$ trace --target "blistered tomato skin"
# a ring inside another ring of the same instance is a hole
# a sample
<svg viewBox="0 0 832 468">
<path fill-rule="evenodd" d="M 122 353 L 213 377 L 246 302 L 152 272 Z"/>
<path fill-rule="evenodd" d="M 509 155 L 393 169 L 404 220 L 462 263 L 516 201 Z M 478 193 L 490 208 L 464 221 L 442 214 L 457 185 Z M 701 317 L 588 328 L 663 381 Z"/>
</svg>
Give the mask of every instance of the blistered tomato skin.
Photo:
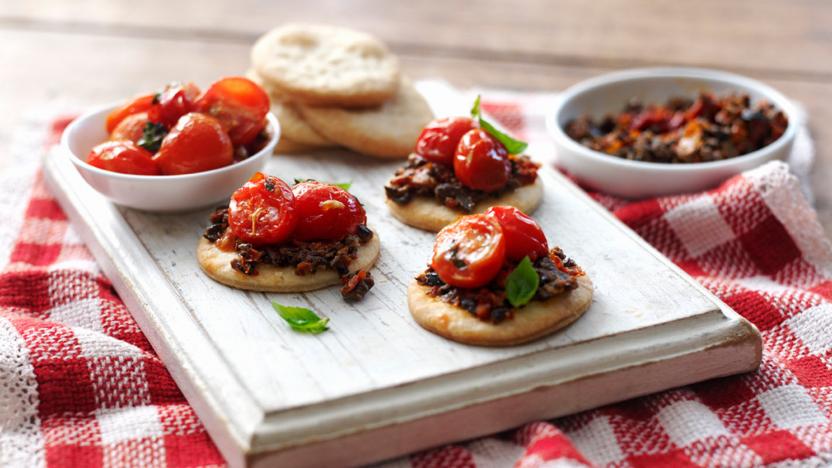
<svg viewBox="0 0 832 468">
<path fill-rule="evenodd" d="M 112 141 L 127 140 L 138 144 L 138 140 L 142 137 L 145 126 L 149 120 L 148 117 L 147 112 L 142 112 L 133 114 L 123 119 L 113 130 L 109 138 Z"/>
<path fill-rule="evenodd" d="M 117 125 L 128 116 L 141 112 L 145 112 L 149 110 L 153 103 L 155 94 L 147 94 L 136 97 L 136 98 L 126 104 L 114 110 L 107 116 L 105 126 L 108 134 L 113 132 Z"/>
<path fill-rule="evenodd" d="M 449 285 L 464 288 L 474 288 L 486 285 L 498 274 L 505 261 L 506 243 L 502 228 L 494 218 L 480 214 L 465 216 L 444 228 L 437 234 L 431 265 L 442 280 Z"/>
<path fill-rule="evenodd" d="M 154 159 L 164 174 L 168 175 L 185 174 L 206 171 L 229 165 L 233 162 L 233 150 L 231 142 L 227 134 L 214 118 L 200 113 L 190 113 L 181 117 L 177 123 L 163 139 L 161 146 Z"/>
<path fill-rule="evenodd" d="M 457 146 L 463 135 L 475 127 L 472 119 L 467 117 L 451 117 L 433 120 L 424 127 L 416 143 L 415 152 L 430 161 L 439 164 L 452 165 Z"/>
<path fill-rule="evenodd" d="M 486 131 L 479 129 L 474 129 L 467 132 L 461 139 L 457 147 L 454 159 L 454 171 L 456 176 L 462 184 L 470 188 L 487 192 L 493 192 L 498 191 L 505 187 L 510 175 L 510 164 L 507 151 L 503 145 L 494 139 Z"/>
<path fill-rule="evenodd" d="M 309 181 L 295 185 L 292 190 L 295 198 L 295 207 L 297 214 L 298 222 L 293 235 L 295 239 L 302 241 L 334 241 L 342 239 L 348 235 L 354 233 L 359 224 L 366 224 L 366 215 L 365 211 L 359 202 L 353 195 L 339 187 L 314 181 Z"/>
<path fill-rule="evenodd" d="M 245 184 L 232 195 L 229 205 L 228 218 L 229 226 L 233 234 L 240 240 L 259 246 L 281 243 L 290 238 L 297 224 L 297 214 L 294 204 L 294 196 L 290 187 L 278 177 L 268 176 L 258 172 Z"/>
<path fill-rule="evenodd" d="M 270 108 L 270 99 L 268 95 L 259 85 L 244 77 L 227 77 L 219 80 L 212 84 L 199 98 L 196 103 L 196 109 L 217 119 L 228 133 L 234 145 L 245 145 L 252 141 L 263 129 L 266 124 L 265 118 Z"/>
<path fill-rule="evenodd" d="M 509 260 L 519 261 L 528 255 L 532 261 L 549 254 L 548 243 L 544 233 L 538 224 L 530 217 L 515 207 L 505 206 L 497 206 L 489 209 L 485 214 L 497 220 L 503 231 L 506 243 L 506 255 Z"/>
<path fill-rule="evenodd" d="M 171 83 L 165 87 L 163 91 L 154 97 L 152 104 L 148 110 L 148 114 L 149 120 L 155 123 L 160 123 L 168 127 L 175 125 L 180 117 L 195 110 L 195 102 L 200 93 L 199 87 L 192 83 Z"/>
<path fill-rule="evenodd" d="M 93 166 L 104 170 L 126 174 L 145 175 L 160 175 L 159 168 L 153 160 L 151 153 L 129 141 L 109 141 L 100 144 L 93 148 L 87 158 L 87 163 Z"/>
</svg>

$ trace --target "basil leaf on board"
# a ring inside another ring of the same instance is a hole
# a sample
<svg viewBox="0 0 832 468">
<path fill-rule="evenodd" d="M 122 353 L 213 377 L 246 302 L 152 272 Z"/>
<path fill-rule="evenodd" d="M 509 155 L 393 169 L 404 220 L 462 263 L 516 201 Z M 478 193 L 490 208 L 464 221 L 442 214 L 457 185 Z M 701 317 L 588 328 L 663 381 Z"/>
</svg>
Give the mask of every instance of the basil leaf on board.
<svg viewBox="0 0 832 468">
<path fill-rule="evenodd" d="M 153 153 L 158 151 L 165 136 L 167 135 L 168 131 L 164 125 L 160 123 L 147 122 L 144 126 L 142 136 L 137 140 L 137 145 Z"/>
<path fill-rule="evenodd" d="M 520 307 L 530 302 L 537 292 L 539 285 L 539 276 L 528 256 L 526 256 L 508 276 L 506 280 L 506 297 L 513 307 Z"/>
<path fill-rule="evenodd" d="M 482 118 L 480 107 L 481 97 L 478 95 L 472 107 L 471 112 L 472 118 L 477 119 L 480 127 L 505 146 L 506 150 L 511 154 L 521 154 L 529 145 L 525 142 L 514 138 L 509 135 L 498 130 L 494 125 Z"/>
<path fill-rule="evenodd" d="M 275 310 L 289 325 L 293 330 L 304 333 L 318 334 L 328 330 L 328 326 L 329 318 L 321 318 L 313 311 L 304 307 L 292 306 L 284 306 L 272 300 L 272 305 Z"/>
</svg>

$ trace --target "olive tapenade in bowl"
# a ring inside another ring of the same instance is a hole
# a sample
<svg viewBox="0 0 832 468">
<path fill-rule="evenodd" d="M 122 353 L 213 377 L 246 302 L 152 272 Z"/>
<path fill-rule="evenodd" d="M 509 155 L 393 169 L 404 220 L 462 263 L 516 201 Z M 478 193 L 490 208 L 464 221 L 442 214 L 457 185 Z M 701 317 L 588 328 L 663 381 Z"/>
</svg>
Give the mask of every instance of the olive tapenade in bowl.
<svg viewBox="0 0 832 468">
<path fill-rule="evenodd" d="M 555 142 L 558 164 L 589 188 L 624 197 L 637 198 L 695 191 L 711 188 L 731 176 L 775 159 L 785 159 L 790 152 L 801 117 L 794 105 L 779 92 L 760 82 L 734 74 L 711 70 L 687 68 L 650 68 L 630 70 L 603 75 L 577 84 L 565 91 L 552 113 L 547 116 L 547 130 Z"/>
</svg>

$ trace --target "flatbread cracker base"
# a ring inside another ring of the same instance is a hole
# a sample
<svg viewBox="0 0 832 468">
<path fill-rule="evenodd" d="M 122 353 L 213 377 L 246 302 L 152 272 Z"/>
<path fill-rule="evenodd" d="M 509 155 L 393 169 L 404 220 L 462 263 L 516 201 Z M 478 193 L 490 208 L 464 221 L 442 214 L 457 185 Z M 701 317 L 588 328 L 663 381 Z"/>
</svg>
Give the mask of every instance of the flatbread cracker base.
<svg viewBox="0 0 832 468">
<path fill-rule="evenodd" d="M 278 267 L 271 265 L 257 265 L 258 274 L 251 276 L 239 272 L 231 267 L 231 260 L 235 258 L 235 253 L 222 251 L 205 238 L 201 238 L 197 248 L 197 259 L 204 272 L 215 281 L 235 288 L 254 291 L 283 293 L 311 291 L 329 286 L 342 284 L 338 274 L 331 270 L 324 270 L 311 274 L 300 276 L 294 273 L 294 269 L 290 267 Z M 369 270 L 375 263 L 380 253 L 380 242 L 376 232 L 370 241 L 359 248 L 356 259 L 350 263 L 349 270 L 353 272 L 364 269 Z"/>
<path fill-rule="evenodd" d="M 381 158 L 405 158 L 411 153 L 422 130 L 433 119 L 433 114 L 426 100 L 407 79 L 402 79 L 395 95 L 379 107 L 366 109 L 347 109 L 332 107 L 315 107 L 297 104 L 296 108 L 304 120 L 316 131 L 328 140 L 335 142 L 357 152 Z"/>
<path fill-rule="evenodd" d="M 543 184 L 539 176 L 533 184 L 523 186 L 498 198 L 484 200 L 477 204 L 472 213 L 466 213 L 452 209 L 438 203 L 435 199 L 424 197 L 416 197 L 407 204 L 401 205 L 386 198 L 386 203 L 394 217 L 406 224 L 426 231 L 437 232 L 460 217 L 468 214 L 481 213 L 493 206 L 507 205 L 516 207 L 527 214 L 531 214 L 539 205 L 542 199 L 543 191 Z"/>
<path fill-rule="evenodd" d="M 408 288 L 408 303 L 411 314 L 418 324 L 429 331 L 448 339 L 462 343 L 483 346 L 510 346 L 529 342 L 562 329 L 576 320 L 588 309 L 592 302 L 593 288 L 591 280 L 585 275 L 578 278 L 578 288 L 544 301 L 533 301 L 517 311 L 512 319 L 495 324 L 478 319 L 462 308 L 451 305 L 427 294 L 429 287 L 420 284 L 414 280 Z"/>
<path fill-rule="evenodd" d="M 336 145 L 325 138 L 314 130 L 302 117 L 289 101 L 287 96 L 279 95 L 271 85 L 253 69 L 248 69 L 245 76 L 255 82 L 268 92 L 271 103 L 271 111 L 279 121 L 281 129 L 281 138 L 278 147 L 285 137 L 295 143 L 304 145 L 307 147 L 332 147 Z"/>
</svg>

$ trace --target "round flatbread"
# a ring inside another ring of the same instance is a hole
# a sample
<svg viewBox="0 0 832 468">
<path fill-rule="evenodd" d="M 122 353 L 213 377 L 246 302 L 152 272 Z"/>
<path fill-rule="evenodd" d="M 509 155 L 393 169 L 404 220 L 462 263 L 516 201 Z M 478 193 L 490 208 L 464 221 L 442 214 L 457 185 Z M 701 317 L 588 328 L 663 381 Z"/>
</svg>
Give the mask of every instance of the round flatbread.
<svg viewBox="0 0 832 468">
<path fill-rule="evenodd" d="M 383 158 L 405 158 L 411 153 L 424 126 L 432 120 L 433 114 L 426 100 L 413 86 L 409 80 L 403 79 L 397 92 L 390 100 L 379 107 L 370 109 L 347 109 L 328 107 L 314 107 L 302 105 L 296 107 L 306 122 L 326 138 L 360 153 Z"/>
<path fill-rule="evenodd" d="M 381 105 L 395 93 L 398 84 L 399 70 L 398 60 L 381 41 L 368 34 L 344 28 L 309 24 L 288 24 L 274 29 L 263 36 L 255 43 L 251 55 L 252 63 L 258 74 L 282 94 L 290 96 L 293 102 L 322 106 L 364 107 Z"/>
<path fill-rule="evenodd" d="M 247 77 L 265 89 L 269 94 L 271 105 L 271 111 L 279 121 L 281 129 L 281 143 L 284 136 L 290 139 L 294 143 L 305 145 L 307 147 L 315 147 L 322 148 L 335 146 L 335 144 L 325 138 L 317 132 L 310 126 L 306 122 L 290 102 L 286 96 L 282 96 L 278 93 L 253 69 L 249 69 L 246 73 Z"/>
<path fill-rule="evenodd" d="M 333 147 L 337 145 L 326 138 L 316 131 L 306 122 L 298 111 L 290 104 L 273 99 L 271 105 L 271 111 L 277 118 L 280 123 L 281 133 L 293 141 L 303 145 L 321 148 Z"/>
<path fill-rule="evenodd" d="M 449 304 L 427 294 L 429 287 L 421 285 L 415 281 L 408 287 L 408 306 L 413 317 L 423 328 L 448 339 L 467 344 L 486 346 L 507 346 L 525 343 L 552 333 L 574 322 L 589 308 L 592 300 L 593 288 L 591 280 L 585 275 L 578 278 L 578 287 L 545 301 L 533 301 L 517 311 L 512 319 L 496 324 L 480 320 L 462 308 Z"/>
<path fill-rule="evenodd" d="M 527 214 L 531 214 L 540 204 L 543 194 L 543 184 L 539 176 L 533 184 L 522 186 L 497 198 L 483 200 L 476 205 L 471 213 L 465 213 L 440 204 L 434 198 L 420 197 L 414 197 L 409 203 L 402 205 L 386 198 L 386 203 L 394 217 L 404 223 L 414 227 L 428 231 L 437 232 L 460 217 L 468 214 L 481 213 L 493 206 L 513 206 Z"/>
<path fill-rule="evenodd" d="M 334 270 L 321 270 L 314 273 L 301 276 L 294 273 L 294 269 L 290 267 L 278 267 L 271 265 L 257 265 L 258 275 L 246 275 L 232 268 L 230 263 L 236 256 L 234 252 L 222 251 L 207 239 L 201 238 L 197 248 L 197 258 L 200 265 L 207 275 L 216 281 L 235 288 L 255 291 L 287 293 L 309 291 L 323 288 L 329 286 L 341 284 L 340 277 Z M 348 271 L 368 270 L 373 266 L 379 256 L 380 244 L 378 236 L 375 232 L 373 238 L 358 249 L 357 258 L 350 263 Z"/>
</svg>

